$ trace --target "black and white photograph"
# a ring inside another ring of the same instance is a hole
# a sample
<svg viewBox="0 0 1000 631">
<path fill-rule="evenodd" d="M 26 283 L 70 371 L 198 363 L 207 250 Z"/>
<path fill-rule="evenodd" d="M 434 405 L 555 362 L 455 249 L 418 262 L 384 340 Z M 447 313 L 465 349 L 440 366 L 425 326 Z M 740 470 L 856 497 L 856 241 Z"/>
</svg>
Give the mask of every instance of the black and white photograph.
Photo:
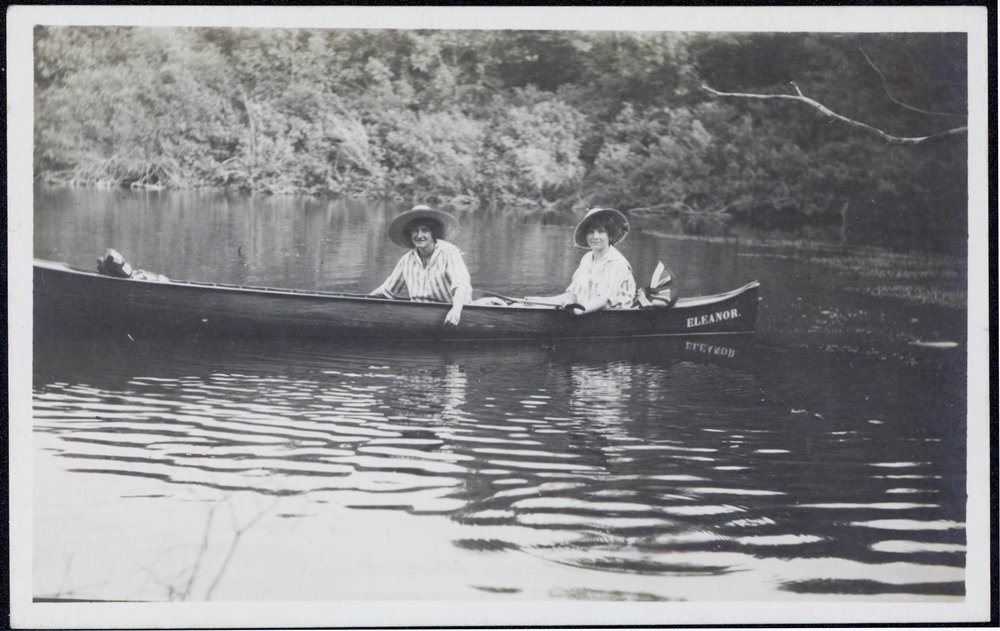
<svg viewBox="0 0 1000 631">
<path fill-rule="evenodd" d="M 172 7 L 20 6 L 7 9 L 10 603 L 12 628 L 482 627 L 972 623 L 994 621 L 990 370 L 987 7 Z"/>
</svg>

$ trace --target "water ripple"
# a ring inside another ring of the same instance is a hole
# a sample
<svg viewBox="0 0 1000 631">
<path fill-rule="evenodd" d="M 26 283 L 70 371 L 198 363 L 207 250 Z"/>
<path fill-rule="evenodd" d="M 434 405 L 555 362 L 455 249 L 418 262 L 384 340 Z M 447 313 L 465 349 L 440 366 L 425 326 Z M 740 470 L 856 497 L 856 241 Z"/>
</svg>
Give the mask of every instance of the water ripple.
<svg viewBox="0 0 1000 631">
<path fill-rule="evenodd" d="M 805 594 L 838 589 L 884 593 L 885 586 L 859 585 L 864 570 L 901 560 L 906 568 L 940 567 L 940 585 L 948 585 L 964 565 L 963 497 L 950 486 L 935 458 L 946 446 L 932 436 L 911 435 L 909 419 L 871 411 L 861 396 L 831 404 L 826 394 L 803 402 L 789 371 L 770 384 L 774 370 L 730 371 L 715 364 L 665 359 L 565 358 L 547 350 L 510 351 L 499 362 L 493 353 L 380 355 L 380 351 L 350 351 L 334 356 L 311 349 L 237 350 L 214 357 L 159 355 L 151 368 L 99 371 L 89 364 L 80 378 L 37 380 L 34 396 L 35 449 L 65 474 L 161 481 L 174 487 L 248 492 L 268 497 L 297 498 L 299 510 L 283 510 L 284 521 L 320 523 L 332 507 L 446 516 L 459 530 L 450 535 L 455 549 L 478 555 L 526 554 L 548 565 L 610 575 L 720 577 L 755 571 L 784 576 L 783 590 Z M 479 591 L 516 589 L 499 581 L 481 584 Z M 770 566 L 794 558 L 811 568 Z M 890 573 L 870 573 L 872 581 L 896 580 Z M 811 410 L 809 422 L 788 410 Z M 163 503 L 180 501 L 158 491 Z"/>
</svg>

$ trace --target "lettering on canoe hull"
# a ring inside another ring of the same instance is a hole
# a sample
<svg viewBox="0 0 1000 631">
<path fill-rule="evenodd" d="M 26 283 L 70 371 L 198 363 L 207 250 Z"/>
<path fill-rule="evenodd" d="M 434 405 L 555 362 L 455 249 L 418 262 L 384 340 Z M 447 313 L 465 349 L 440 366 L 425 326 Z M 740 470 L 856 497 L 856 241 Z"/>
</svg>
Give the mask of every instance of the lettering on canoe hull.
<svg viewBox="0 0 1000 631">
<path fill-rule="evenodd" d="M 687 328 L 694 328 L 711 324 L 735 319 L 739 317 L 739 313 L 737 308 L 730 309 L 694 317 L 687 317 L 686 322 Z"/>
<path fill-rule="evenodd" d="M 685 344 L 685 350 L 692 351 L 704 354 L 732 358 L 736 356 L 736 349 L 708 344 L 687 341 Z"/>
</svg>

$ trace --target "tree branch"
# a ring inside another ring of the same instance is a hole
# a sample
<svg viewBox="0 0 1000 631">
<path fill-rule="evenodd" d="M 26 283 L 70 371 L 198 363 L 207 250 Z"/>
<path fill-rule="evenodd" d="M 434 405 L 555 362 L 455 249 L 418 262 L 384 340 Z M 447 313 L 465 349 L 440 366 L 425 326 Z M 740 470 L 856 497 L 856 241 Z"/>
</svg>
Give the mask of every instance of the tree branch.
<svg viewBox="0 0 1000 631">
<path fill-rule="evenodd" d="M 902 102 L 895 97 L 890 91 L 884 74 L 874 63 L 863 49 L 859 46 L 859 50 L 867 62 L 876 72 L 879 76 L 886 94 L 893 103 L 912 111 L 924 114 L 940 116 L 959 117 L 965 116 L 962 114 L 930 111 L 915 107 Z"/>
<path fill-rule="evenodd" d="M 800 89 L 793 83 L 798 95 L 784 94 L 761 94 L 720 92 L 702 83 L 702 88 L 717 96 L 757 99 L 779 99 L 803 102 L 818 110 L 826 116 L 866 130 L 880 137 L 891 144 L 917 144 L 925 141 L 967 132 L 967 126 L 959 127 L 922 137 L 903 137 L 892 135 L 871 125 L 844 116 L 833 111 L 821 103 L 803 95 Z"/>
</svg>

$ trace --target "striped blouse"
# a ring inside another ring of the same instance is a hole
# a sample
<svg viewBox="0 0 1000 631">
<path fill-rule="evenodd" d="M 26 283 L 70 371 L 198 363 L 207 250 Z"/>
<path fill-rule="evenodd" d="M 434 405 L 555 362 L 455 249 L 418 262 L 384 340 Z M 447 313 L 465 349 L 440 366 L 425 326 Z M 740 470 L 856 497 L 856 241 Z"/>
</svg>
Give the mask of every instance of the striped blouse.
<svg viewBox="0 0 1000 631">
<path fill-rule="evenodd" d="M 593 252 L 588 252 L 583 256 L 567 290 L 575 295 L 577 302 L 587 302 L 599 298 L 607 299 L 610 308 L 625 308 L 631 305 L 635 296 L 636 286 L 630 265 L 625 257 L 611 245 L 608 252 L 602 260 L 595 264 L 593 260 Z"/>
<path fill-rule="evenodd" d="M 412 249 L 402 256 L 393 271 L 381 286 L 372 292 L 394 298 L 404 297 L 404 288 L 412 301 L 453 303 L 453 299 L 460 291 L 466 302 L 471 296 L 471 278 L 463 259 L 461 250 L 449 242 L 437 239 L 435 248 L 425 268 L 416 249 Z"/>
</svg>

